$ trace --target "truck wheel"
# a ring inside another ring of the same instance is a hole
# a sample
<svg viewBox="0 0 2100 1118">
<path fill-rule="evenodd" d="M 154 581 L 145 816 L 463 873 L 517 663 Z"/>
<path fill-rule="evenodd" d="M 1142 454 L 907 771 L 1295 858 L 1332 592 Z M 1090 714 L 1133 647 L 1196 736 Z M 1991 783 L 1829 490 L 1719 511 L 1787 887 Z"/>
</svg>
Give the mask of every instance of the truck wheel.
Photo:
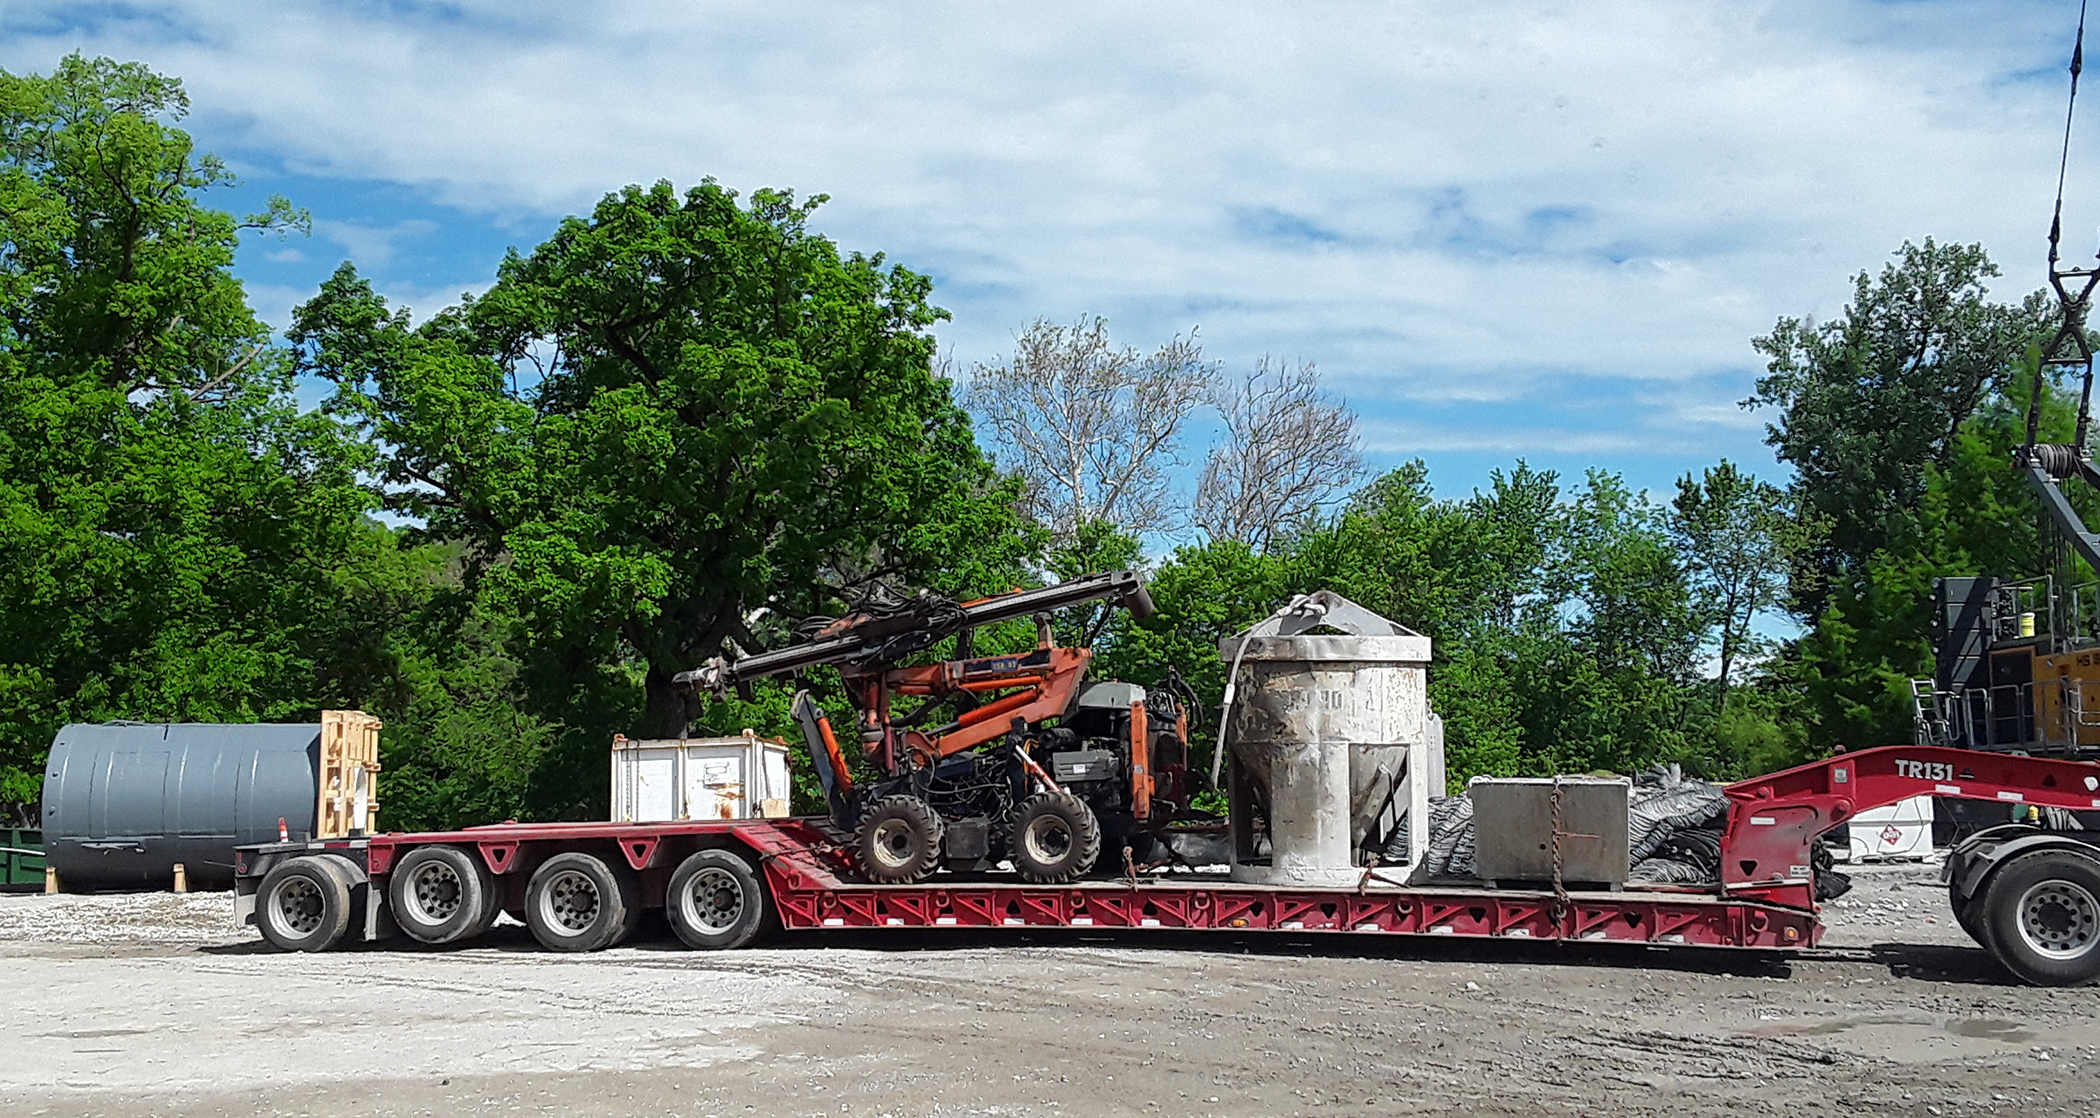
<svg viewBox="0 0 2100 1118">
<path fill-rule="evenodd" d="M 1988 924 L 1983 918 L 1988 890 L 1986 882 L 1986 888 L 1973 897 L 1965 898 L 1961 896 L 1956 885 L 1949 885 L 1950 907 L 1958 925 L 1980 946 L 1994 954 L 1996 950 L 1989 940 Z"/>
<path fill-rule="evenodd" d="M 884 884 L 923 882 L 937 868 L 945 824 L 928 803 L 914 796 L 897 795 L 878 799 L 861 820 L 857 844 L 862 870 L 871 881 Z"/>
<path fill-rule="evenodd" d="M 397 924 L 409 937 L 428 944 L 443 944 L 472 939 L 488 929 L 498 911 L 493 881 L 477 856 L 458 847 L 438 845 L 414 848 L 396 863 L 388 882 L 388 900 Z"/>
<path fill-rule="evenodd" d="M 2018 977 L 2041 986 L 2079 986 L 2100 978 L 2100 860 L 2068 851 L 2046 850 L 2020 856 L 1996 871 L 1984 896 L 1989 943 L 1998 959 Z"/>
<path fill-rule="evenodd" d="M 639 908 L 639 889 L 631 875 L 620 874 L 598 857 L 578 852 L 565 852 L 549 858 L 531 875 L 526 888 L 526 922 L 537 940 L 552 951 L 587 952 L 611 946 L 630 930 L 629 914 Z"/>
<path fill-rule="evenodd" d="M 265 940 L 281 950 L 315 952 L 330 949 L 343 939 L 351 923 L 352 874 L 333 857 L 303 856 L 280 863 L 266 875 L 258 890 L 257 923 Z"/>
<path fill-rule="evenodd" d="M 1101 844 L 1100 824 L 1088 804 L 1069 792 L 1042 792 L 1025 801 L 1017 811 L 1010 839 L 1010 855 L 1014 866 L 1024 879 L 1038 884 L 1056 884 L 1070 881 L 1092 869 L 1099 856 Z"/>
<path fill-rule="evenodd" d="M 731 851 L 705 848 L 686 858 L 673 872 L 666 890 L 666 916 L 678 938 L 691 948 L 707 950 L 732 949 L 748 945 L 764 930 L 771 916 L 766 890 L 751 866 Z"/>
</svg>

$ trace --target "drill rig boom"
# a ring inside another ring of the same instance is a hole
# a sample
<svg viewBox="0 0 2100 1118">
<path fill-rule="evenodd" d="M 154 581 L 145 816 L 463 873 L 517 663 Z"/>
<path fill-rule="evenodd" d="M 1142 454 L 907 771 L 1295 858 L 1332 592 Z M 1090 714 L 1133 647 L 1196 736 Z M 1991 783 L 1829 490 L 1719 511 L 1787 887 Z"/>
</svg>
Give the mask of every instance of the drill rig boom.
<svg viewBox="0 0 2100 1118">
<path fill-rule="evenodd" d="M 1116 599 L 1136 617 L 1148 617 L 1155 611 L 1150 597 L 1135 572 L 1125 571 L 1091 575 L 1045 588 L 1019 591 L 943 608 L 878 618 L 861 613 L 839 620 L 811 641 L 730 661 L 719 657 L 698 668 L 674 676 L 674 683 L 719 691 L 743 683 L 818 666 L 886 659 L 899 647 L 899 638 L 916 651 L 958 632 L 1107 599 Z"/>
</svg>

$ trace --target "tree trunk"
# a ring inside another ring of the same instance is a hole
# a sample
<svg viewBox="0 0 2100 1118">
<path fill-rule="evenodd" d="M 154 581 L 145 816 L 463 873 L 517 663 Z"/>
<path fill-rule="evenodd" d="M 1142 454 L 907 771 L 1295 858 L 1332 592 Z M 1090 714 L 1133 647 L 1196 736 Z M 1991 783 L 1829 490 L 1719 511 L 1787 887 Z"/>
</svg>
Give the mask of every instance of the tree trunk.
<svg viewBox="0 0 2100 1118">
<path fill-rule="evenodd" d="M 683 734 L 695 708 L 690 696 L 674 689 L 671 671 L 651 665 L 645 677 L 645 710 L 640 735 L 649 738 L 676 738 Z"/>
</svg>

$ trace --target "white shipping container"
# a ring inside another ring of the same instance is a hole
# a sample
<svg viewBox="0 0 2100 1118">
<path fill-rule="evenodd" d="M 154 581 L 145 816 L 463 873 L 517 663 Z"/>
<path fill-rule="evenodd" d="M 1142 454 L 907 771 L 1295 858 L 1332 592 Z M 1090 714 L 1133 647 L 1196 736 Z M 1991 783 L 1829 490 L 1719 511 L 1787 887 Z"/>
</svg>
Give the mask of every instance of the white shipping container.
<svg viewBox="0 0 2100 1118">
<path fill-rule="evenodd" d="M 724 738 L 632 740 L 616 735 L 611 752 L 612 822 L 655 822 L 694 819 L 780 818 L 789 815 L 788 746 L 779 740 L 759 738 L 749 729 L 741 736 Z"/>
</svg>

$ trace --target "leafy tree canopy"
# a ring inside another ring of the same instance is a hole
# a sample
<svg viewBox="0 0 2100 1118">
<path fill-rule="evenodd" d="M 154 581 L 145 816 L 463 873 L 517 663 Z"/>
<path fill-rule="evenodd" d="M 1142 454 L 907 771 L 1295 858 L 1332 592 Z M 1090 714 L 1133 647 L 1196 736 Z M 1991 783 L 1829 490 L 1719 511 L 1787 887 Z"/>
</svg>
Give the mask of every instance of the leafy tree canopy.
<svg viewBox="0 0 2100 1118">
<path fill-rule="evenodd" d="M 1947 466 L 1964 423 L 2004 385 L 2024 350 L 2044 337 L 2054 305 L 2038 293 L 2016 307 L 1990 301 L 1985 282 L 2001 274 L 1980 245 L 1940 245 L 1928 237 L 1922 246 L 1906 243 L 1878 276 L 1857 275 L 1852 300 L 1838 318 L 1826 323 L 1786 317 L 1753 343 L 1769 362 L 1746 406 L 1777 409 L 1766 440 L 1797 474 L 1793 489 L 1804 512 L 1828 524 L 1796 596 L 1809 615 L 1820 613 L 1829 581 L 1857 568 L 1901 531 L 1925 493 L 1927 468 Z"/>
<path fill-rule="evenodd" d="M 532 253 L 509 255 L 491 291 L 413 328 L 346 265 L 295 317 L 302 366 L 337 385 L 331 406 L 388 449 L 383 466 L 390 505 L 420 519 L 424 534 L 465 543 L 472 572 L 526 622 L 548 687 L 566 678 L 574 704 L 639 681 L 646 705 L 629 733 L 674 734 L 691 714 L 670 679 L 735 642 L 748 649 L 785 639 L 778 620 L 823 611 L 877 580 L 966 592 L 1011 586 L 1038 539 L 1014 517 L 1014 490 L 991 472 L 945 382 L 932 374 L 930 281 L 879 257 L 845 253 L 806 226 L 821 197 L 800 203 L 784 192 L 758 191 L 746 202 L 710 181 L 681 194 L 665 183 L 608 195 L 589 218 L 572 218 Z"/>
<path fill-rule="evenodd" d="M 241 221 L 200 201 L 229 175 L 175 126 L 188 105 L 179 84 L 139 66 L 70 56 L 49 77 L 0 73 L 0 524 L 0 800 L 34 800 L 44 746 L 63 721 L 114 717 L 248 720 L 310 710 L 336 664 L 338 567 L 383 544 L 362 516 L 369 501 L 354 479 L 366 453 L 323 419 L 299 414 L 289 395 L 289 369 L 229 271 L 242 228 L 289 230 L 304 219 L 279 200 L 265 213 Z"/>
</svg>

